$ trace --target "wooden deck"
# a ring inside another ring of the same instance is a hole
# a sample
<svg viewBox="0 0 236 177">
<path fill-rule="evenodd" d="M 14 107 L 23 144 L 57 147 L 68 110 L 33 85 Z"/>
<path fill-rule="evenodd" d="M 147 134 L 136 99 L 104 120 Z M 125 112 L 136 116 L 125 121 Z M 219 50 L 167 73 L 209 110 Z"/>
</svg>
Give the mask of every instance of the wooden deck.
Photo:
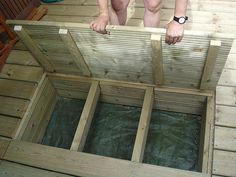
<svg viewBox="0 0 236 177">
<path fill-rule="evenodd" d="M 24 51 L 24 47 L 17 45 L 11 54 L 0 76 L 0 100 L 1 104 L 0 109 L 0 136 L 9 139 L 13 138 L 24 114 L 35 92 L 43 74 L 43 70 L 28 51 Z M 236 177 L 236 40 L 235 40 L 217 88 L 216 93 L 215 130 L 214 128 L 215 136 L 213 154 L 213 176 L 217 176 Z M 188 12 L 190 19 L 186 25 L 186 29 L 197 30 L 204 30 L 208 31 L 230 33 L 236 36 L 236 0 L 206 0 L 190 0 Z M 46 5 L 49 9 L 48 15 L 42 20 L 88 23 L 98 15 L 98 9 L 96 4 L 96 0 L 64 0 L 63 2 L 55 4 Z M 19 176 L 19 174 L 26 176 L 68 176 L 68 175 L 56 173 L 21 165 L 15 163 L 4 161 L 0 161 L 0 176 Z M 142 26 L 143 6 L 142 0 L 131 1 L 128 13 L 128 25 L 137 26 Z M 174 0 L 165 0 L 162 12 L 161 27 L 171 18 L 173 12 Z M 8 145 L 4 140 L 4 144 L 0 142 L 0 158 L 3 154 Z"/>
</svg>

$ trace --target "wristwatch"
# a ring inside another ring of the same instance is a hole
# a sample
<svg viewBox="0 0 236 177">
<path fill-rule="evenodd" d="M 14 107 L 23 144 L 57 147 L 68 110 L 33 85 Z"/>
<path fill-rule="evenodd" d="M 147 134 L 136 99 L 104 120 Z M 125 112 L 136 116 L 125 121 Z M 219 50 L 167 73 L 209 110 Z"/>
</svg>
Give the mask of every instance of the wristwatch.
<svg viewBox="0 0 236 177">
<path fill-rule="evenodd" d="M 183 17 L 185 16 L 179 17 L 174 16 L 173 20 L 179 23 L 180 24 L 184 24 L 188 19 L 188 17 L 187 16 Z"/>
</svg>

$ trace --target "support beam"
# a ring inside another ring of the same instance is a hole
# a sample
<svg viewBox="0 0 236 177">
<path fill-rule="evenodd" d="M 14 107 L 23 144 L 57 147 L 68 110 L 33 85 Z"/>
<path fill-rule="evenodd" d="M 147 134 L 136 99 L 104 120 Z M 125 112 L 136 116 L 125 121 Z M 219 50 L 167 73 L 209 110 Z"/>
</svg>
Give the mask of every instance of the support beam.
<svg viewBox="0 0 236 177">
<path fill-rule="evenodd" d="M 154 84 L 158 85 L 162 85 L 164 81 L 163 65 L 162 48 L 162 39 L 160 35 L 153 35 L 152 33 L 151 38 L 152 54 L 152 58 L 153 76 Z"/>
<path fill-rule="evenodd" d="M 208 51 L 207 57 L 204 68 L 202 75 L 200 86 L 200 89 L 207 89 L 208 82 L 212 81 L 211 80 L 212 74 L 214 70 L 219 50 L 221 46 L 221 41 L 210 40 L 210 45 Z"/>
<path fill-rule="evenodd" d="M 50 72 L 54 72 L 54 68 L 48 57 L 49 56 L 44 55 L 40 49 L 37 45 L 28 34 L 26 30 L 21 26 L 16 26 L 15 25 L 14 30 L 17 34 L 20 39 L 29 50 L 31 53 L 44 68 L 46 71 Z"/>
<path fill-rule="evenodd" d="M 66 29 L 60 29 L 59 32 L 61 38 L 63 42 L 73 57 L 72 58 L 77 67 L 79 68 L 84 76 L 91 76 L 91 73 L 88 66 L 83 57 L 77 46 L 77 45 L 72 36 L 70 32 Z"/>
<path fill-rule="evenodd" d="M 92 120 L 96 107 L 100 94 L 100 89 L 99 82 L 97 81 L 93 81 L 89 91 L 87 99 L 82 113 L 80 119 L 75 135 L 70 149 L 74 151 L 83 151 L 84 146 L 86 141 L 87 136 Z"/>
<path fill-rule="evenodd" d="M 213 143 L 214 125 L 215 107 L 215 103 L 214 96 L 212 96 L 207 98 L 206 117 L 204 130 L 204 139 L 202 159 L 202 172 L 205 173 L 211 174 L 212 169 L 213 155 Z"/>
<path fill-rule="evenodd" d="M 146 142 L 149 126 L 150 121 L 151 117 L 152 110 L 154 98 L 154 94 L 153 87 L 148 87 L 146 90 L 141 114 L 138 128 L 136 138 L 132 156 L 132 159 L 130 159 L 134 162 L 142 162 L 145 148 Z"/>
</svg>

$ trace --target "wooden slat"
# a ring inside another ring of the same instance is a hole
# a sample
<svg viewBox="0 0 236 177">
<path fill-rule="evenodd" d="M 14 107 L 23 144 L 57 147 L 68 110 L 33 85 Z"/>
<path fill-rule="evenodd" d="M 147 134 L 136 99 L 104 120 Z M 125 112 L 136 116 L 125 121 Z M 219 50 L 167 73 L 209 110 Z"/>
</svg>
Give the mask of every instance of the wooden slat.
<svg viewBox="0 0 236 177">
<path fill-rule="evenodd" d="M 141 114 L 138 128 L 136 137 L 133 151 L 132 158 L 131 160 L 134 162 L 142 162 L 143 160 L 144 151 L 146 143 L 148 130 L 149 130 L 149 125 L 150 123 L 152 110 L 154 98 L 153 88 L 151 87 L 150 87 L 146 89 L 146 91 Z"/>
<path fill-rule="evenodd" d="M 36 144 L 18 141 L 11 142 L 7 151 L 3 159 L 20 163 L 51 170 L 73 175 L 80 176 L 106 177 L 110 177 L 115 175 L 118 177 L 128 177 L 132 176 L 139 177 L 154 177 L 158 174 L 159 177 L 168 177 L 172 176 L 191 177 L 209 177 L 209 175 L 204 174 L 200 173 L 181 170 L 165 167 L 156 166 L 145 164 L 141 165 L 133 162 L 111 158 L 94 155 L 80 152 L 71 151 L 59 148 L 52 147 Z"/>
<path fill-rule="evenodd" d="M 27 81 L 38 82 L 42 76 L 43 72 L 43 69 L 39 67 L 23 66 L 21 65 L 5 64 L 0 74 L 0 78 L 12 79 L 16 80 Z"/>
<path fill-rule="evenodd" d="M 215 124 L 218 125 L 222 126 L 235 127 L 236 129 L 236 117 L 235 119 L 236 111 L 236 107 L 226 106 L 216 105 L 216 113 Z"/>
<path fill-rule="evenodd" d="M 20 123 L 19 127 L 16 132 L 14 139 L 21 139 L 25 130 L 32 115 L 33 111 L 37 105 L 37 99 L 38 101 L 40 97 L 43 90 L 45 86 L 46 82 L 45 83 L 46 74 L 44 74 L 41 79 L 38 85 L 30 102 L 25 113 L 24 117 L 23 117 L 21 122 Z"/>
<path fill-rule="evenodd" d="M 15 163 L 5 161 L 1 161 L 0 164 L 0 176 L 3 177 L 39 177 L 71 177 L 71 176 L 54 172 L 49 171 L 40 169 L 27 166 Z"/>
<path fill-rule="evenodd" d="M 59 32 L 61 38 L 65 45 L 68 49 L 72 55 L 73 56 L 73 60 L 77 67 L 81 70 L 83 75 L 86 76 L 91 76 L 91 73 L 84 59 L 75 42 L 70 32 L 66 29 L 60 29 Z"/>
<path fill-rule="evenodd" d="M 74 151 L 83 151 L 84 146 L 86 141 L 87 136 L 92 120 L 96 107 L 100 94 L 100 89 L 99 82 L 97 81 L 93 81 L 95 82 L 92 82 L 90 90 L 88 94 L 88 96 L 84 106 L 76 132 L 74 136 L 72 144 L 70 149 Z"/>
<path fill-rule="evenodd" d="M 229 86 L 236 87 L 236 79 L 235 81 L 236 75 L 236 69 L 224 69 L 221 75 L 218 85 L 225 86 Z"/>
<path fill-rule="evenodd" d="M 34 92 L 37 85 L 36 83 L 32 83 L 19 81 L 4 79 L 0 79 L 0 95 L 5 96 L 9 96 L 18 98 L 29 99 L 32 97 L 33 93 Z"/>
<path fill-rule="evenodd" d="M 2 159 L 5 154 L 10 142 L 11 141 L 0 139 L 0 159 Z"/>
<path fill-rule="evenodd" d="M 212 164 L 213 156 L 212 152 L 213 146 L 213 139 L 214 125 L 215 107 L 215 101 L 214 96 L 212 97 L 208 97 L 207 100 L 206 115 L 205 119 L 204 136 L 203 152 L 202 165 L 202 172 L 210 174 L 212 170 Z"/>
<path fill-rule="evenodd" d="M 234 128 L 230 128 L 215 126 L 215 138 L 214 147 L 217 149 L 233 151 L 236 151 L 236 129 Z"/>
<path fill-rule="evenodd" d="M 9 64 L 17 64 L 31 66 L 39 66 L 39 64 L 38 63 L 30 53 L 29 51 L 13 50 L 12 50 L 6 62 Z"/>
<path fill-rule="evenodd" d="M 15 98 L 12 98 L 0 96 L 0 105 L 1 103 L 0 110 L 0 114 L 2 114 L 12 116 L 19 117 L 21 118 L 24 114 L 29 103 L 29 101 Z"/>
<path fill-rule="evenodd" d="M 30 50 L 32 54 L 39 63 L 44 67 L 46 71 L 51 72 L 55 71 L 54 70 L 54 68 L 50 61 L 50 60 L 47 56 L 42 53 L 37 45 L 31 38 L 27 33 L 22 27 L 23 26 L 15 26 L 14 29 L 18 36 L 27 48 Z"/>
<path fill-rule="evenodd" d="M 216 175 L 229 176 L 236 176 L 236 154 L 235 152 L 231 152 L 216 150 L 214 150 L 214 156 L 213 167 L 213 171 L 212 173 Z"/>
<path fill-rule="evenodd" d="M 19 125 L 20 121 L 20 119 L 15 118 L 7 116 L 4 116 L 0 115 L 0 136 L 8 137 L 9 138 L 13 138 L 14 136 L 14 134 Z"/>
<path fill-rule="evenodd" d="M 209 83 L 212 77 L 212 74 L 215 67 L 216 61 L 219 51 L 219 50 L 221 46 L 221 41 L 217 41 L 211 40 L 210 43 L 208 51 L 207 57 L 204 68 L 202 75 L 200 86 L 200 89 L 207 89 L 207 83 Z"/>
<path fill-rule="evenodd" d="M 216 89 L 216 104 L 218 104 L 230 106 L 236 106 L 235 98 L 236 96 L 236 88 L 234 87 L 228 87 L 222 86 L 218 86 Z"/>
<path fill-rule="evenodd" d="M 44 88 L 40 91 L 39 91 L 37 96 L 35 96 L 39 99 L 31 100 L 37 103 L 31 103 L 36 105 L 33 109 L 32 107 L 30 108 L 34 110 L 29 110 L 32 112 L 26 128 L 25 127 L 24 133 L 21 139 L 25 141 L 27 141 L 37 143 L 41 143 L 44 134 L 47 127 L 47 123 L 48 123 L 51 117 L 51 114 L 54 109 L 57 99 L 57 94 L 55 90 L 47 77 L 42 85 L 44 85 Z"/>
<path fill-rule="evenodd" d="M 162 39 L 160 35 L 151 35 L 151 39 L 152 53 L 152 62 L 154 83 L 157 85 L 162 85 L 164 81 L 163 65 L 162 48 Z"/>
</svg>

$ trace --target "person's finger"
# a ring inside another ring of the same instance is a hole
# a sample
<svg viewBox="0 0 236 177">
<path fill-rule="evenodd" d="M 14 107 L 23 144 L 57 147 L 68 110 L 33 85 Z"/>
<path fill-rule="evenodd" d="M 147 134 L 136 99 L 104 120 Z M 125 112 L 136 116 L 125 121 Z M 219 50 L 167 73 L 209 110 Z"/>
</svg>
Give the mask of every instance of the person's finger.
<svg viewBox="0 0 236 177">
<path fill-rule="evenodd" d="M 92 29 L 94 24 L 94 22 L 93 20 L 90 24 L 90 28 Z"/>
<path fill-rule="evenodd" d="M 181 42 L 181 36 L 180 35 L 177 39 L 177 42 Z"/>
<path fill-rule="evenodd" d="M 166 33 L 165 42 L 166 43 L 168 44 L 169 40 L 169 37 Z"/>
<path fill-rule="evenodd" d="M 169 45 L 173 44 L 174 38 L 171 36 L 170 35 L 168 42 Z"/>
<path fill-rule="evenodd" d="M 174 37 L 173 39 L 173 43 L 171 44 L 176 44 L 177 40 L 178 42 L 178 37 Z"/>
</svg>

